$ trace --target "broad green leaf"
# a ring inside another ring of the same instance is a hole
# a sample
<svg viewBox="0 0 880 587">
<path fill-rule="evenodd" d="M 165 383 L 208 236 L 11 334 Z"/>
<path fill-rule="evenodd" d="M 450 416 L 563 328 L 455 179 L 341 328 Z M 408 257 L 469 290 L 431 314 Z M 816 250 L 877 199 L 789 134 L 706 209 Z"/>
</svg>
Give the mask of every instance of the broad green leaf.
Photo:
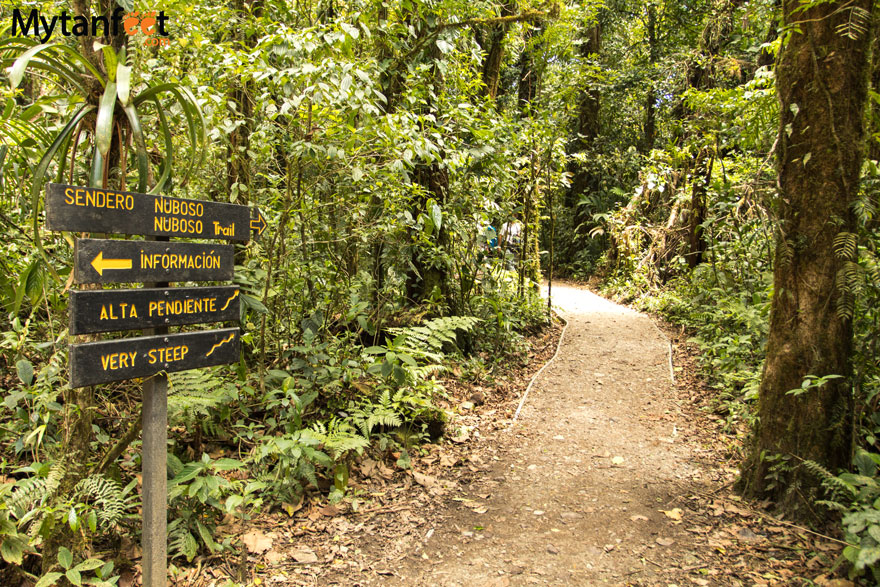
<svg viewBox="0 0 880 587">
<path fill-rule="evenodd" d="M 880 559 L 880 547 L 876 546 L 863 548 L 859 552 L 855 564 L 856 569 L 862 569 L 871 566 Z"/>
<path fill-rule="evenodd" d="M 7 535 L 0 544 L 0 556 L 7 562 L 11 564 L 20 565 L 22 564 L 23 557 L 24 543 L 22 539 L 16 536 L 12 537 Z"/>
<path fill-rule="evenodd" d="M 68 513 L 67 519 L 69 527 L 74 531 L 78 530 L 79 524 L 79 520 L 75 508 L 71 507 Z"/>
<path fill-rule="evenodd" d="M 182 550 L 184 555 L 190 563 L 194 557 L 195 557 L 198 551 L 198 544 L 195 538 L 191 533 L 187 532 L 185 537 L 183 546 Z"/>
<path fill-rule="evenodd" d="M 78 570 L 74 569 L 70 569 L 66 571 L 65 575 L 72 585 L 79 587 L 82 585 L 82 581 L 81 574 Z"/>
<path fill-rule="evenodd" d="M 41 44 L 31 48 L 16 59 L 9 73 L 10 86 L 13 90 L 18 87 L 22 80 L 29 63 L 33 57 L 42 51 L 51 47 L 53 44 Z"/>
<path fill-rule="evenodd" d="M 118 62 L 118 58 L 116 53 L 112 46 L 103 44 L 95 40 L 93 47 L 95 51 L 101 50 L 103 53 L 105 68 L 108 74 L 108 78 L 110 82 L 115 82 L 117 73 Z"/>
<path fill-rule="evenodd" d="M 71 551 L 63 546 L 59 548 L 58 555 L 58 561 L 62 568 L 66 569 L 70 569 L 73 563 L 73 557 Z"/>
<path fill-rule="evenodd" d="M 212 468 L 219 471 L 228 470 L 238 469 L 242 467 L 243 463 L 237 460 L 229 458 L 222 458 L 214 461 L 211 465 Z"/>
<path fill-rule="evenodd" d="M 105 561 L 95 558 L 90 558 L 75 566 L 75 569 L 81 572 L 93 570 L 103 566 Z"/>
<path fill-rule="evenodd" d="M 41 158 L 34 171 L 34 179 L 31 188 L 32 221 L 34 240 L 37 249 L 49 268 L 56 282 L 61 282 L 60 277 L 48 259 L 42 244 L 42 238 L 40 234 L 40 205 L 43 182 L 47 169 L 61 146 L 67 142 L 71 134 L 85 116 L 94 110 L 94 105 L 83 105 L 72 117 L 56 137 L 48 149 Z"/>
<path fill-rule="evenodd" d="M 213 538 L 211 533 L 209 529 L 200 522 L 197 521 L 197 529 L 201 538 L 204 542 L 211 552 L 216 552 L 219 548 Z"/>
<path fill-rule="evenodd" d="M 429 204 L 429 211 L 430 217 L 435 227 L 438 231 L 442 228 L 442 211 L 439 205 L 435 202 L 432 199 Z"/>
<path fill-rule="evenodd" d="M 130 98 L 131 81 L 132 67 L 127 65 L 119 64 L 117 67 L 116 79 L 118 87 L 117 92 L 120 103 L 124 106 L 128 106 Z"/>
<path fill-rule="evenodd" d="M 48 587 L 55 584 L 59 578 L 60 578 L 64 575 L 59 572 L 50 572 L 40 578 L 34 586 L 35 587 Z"/>
<path fill-rule="evenodd" d="M 24 384 L 29 386 L 33 382 L 34 376 L 34 369 L 32 363 L 25 359 L 21 359 L 16 362 L 16 369 L 18 377 Z"/>
</svg>

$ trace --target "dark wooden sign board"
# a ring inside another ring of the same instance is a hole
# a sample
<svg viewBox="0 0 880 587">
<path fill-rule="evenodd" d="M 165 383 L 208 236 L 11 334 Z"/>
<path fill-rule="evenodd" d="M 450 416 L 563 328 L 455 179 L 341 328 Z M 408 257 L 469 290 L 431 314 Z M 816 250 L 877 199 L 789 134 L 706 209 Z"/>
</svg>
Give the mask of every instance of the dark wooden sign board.
<svg viewBox="0 0 880 587">
<path fill-rule="evenodd" d="M 229 328 L 188 333 L 170 334 L 76 344 L 69 345 L 70 387 L 75 388 L 122 380 L 147 377 L 163 372 L 173 372 L 237 362 L 240 350 L 240 328 Z"/>
<path fill-rule="evenodd" d="M 123 289 L 109 290 L 70 290 L 69 319 L 69 331 L 70 335 L 151 328 L 169 326 L 239 320 L 240 313 L 239 287 L 235 286 L 216 287 Z"/>
<path fill-rule="evenodd" d="M 237 241 L 249 241 L 252 228 L 261 235 L 267 225 L 259 210 L 255 210 L 256 218 L 251 221 L 251 208 L 247 206 L 198 200 L 181 199 L 158 195 L 49 183 L 46 194 L 46 224 L 49 229 L 78 232 L 107 233 Z"/>
<path fill-rule="evenodd" d="M 234 271 L 234 246 L 196 243 L 109 240 L 105 239 L 77 239 L 75 248 L 74 283 L 180 282 L 185 281 L 224 281 L 232 279 Z"/>
</svg>

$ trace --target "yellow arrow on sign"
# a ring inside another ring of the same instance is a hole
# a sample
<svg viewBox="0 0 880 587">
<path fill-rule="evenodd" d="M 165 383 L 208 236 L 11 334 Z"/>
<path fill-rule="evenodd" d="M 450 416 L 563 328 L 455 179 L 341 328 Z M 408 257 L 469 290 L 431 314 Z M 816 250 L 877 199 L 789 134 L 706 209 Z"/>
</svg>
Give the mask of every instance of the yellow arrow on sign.
<svg viewBox="0 0 880 587">
<path fill-rule="evenodd" d="M 250 219 L 250 228 L 257 232 L 257 236 L 261 236 L 267 227 L 267 223 L 264 216 L 262 214 L 259 209 L 256 209 L 257 219 Z"/>
<path fill-rule="evenodd" d="M 103 259 L 103 252 L 99 252 L 97 256 L 93 260 L 91 264 L 98 274 L 102 276 L 104 270 L 111 269 L 131 269 L 133 264 L 131 259 Z"/>
</svg>

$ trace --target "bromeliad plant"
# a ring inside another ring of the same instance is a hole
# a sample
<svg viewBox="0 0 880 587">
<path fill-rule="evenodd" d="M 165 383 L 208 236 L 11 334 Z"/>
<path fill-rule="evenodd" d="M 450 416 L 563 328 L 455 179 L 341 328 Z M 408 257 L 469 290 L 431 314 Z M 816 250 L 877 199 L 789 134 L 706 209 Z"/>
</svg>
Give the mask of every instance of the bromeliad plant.
<svg viewBox="0 0 880 587">
<path fill-rule="evenodd" d="M 51 139 L 35 168 L 30 194 L 35 245 L 46 260 L 39 229 L 40 196 L 44 181 L 51 176 L 61 183 L 67 172 L 72 184 L 77 154 L 81 148 L 88 148 L 90 136 L 93 149 L 89 171 L 89 184 L 93 187 L 107 187 L 112 167 L 118 165 L 118 185 L 124 189 L 128 183 L 128 154 L 133 152 L 137 170 L 136 190 L 140 192 L 159 193 L 171 187 L 174 164 L 173 123 L 168 114 L 178 112 L 183 116 L 190 145 L 190 153 L 179 184 L 184 184 L 194 169 L 203 162 L 206 136 L 205 123 L 197 100 L 186 87 L 172 82 L 149 85 L 134 93 L 133 67 L 125 46 L 118 49 L 95 41 L 94 48 L 102 58 L 94 61 L 64 43 L 39 43 L 27 37 L 11 37 L 0 41 L 0 66 L 7 70 L 10 86 L 14 90 L 20 87 L 27 72 L 52 81 L 71 105 L 72 112 L 64 125 Z M 152 186 L 147 187 L 152 175 L 148 143 L 159 142 L 159 137 L 147 136 L 144 127 L 157 129 L 163 144 L 158 162 L 159 173 Z M 57 280 L 57 272 L 46 262 Z M 148 117 L 153 117 L 149 125 L 144 124 Z"/>
</svg>

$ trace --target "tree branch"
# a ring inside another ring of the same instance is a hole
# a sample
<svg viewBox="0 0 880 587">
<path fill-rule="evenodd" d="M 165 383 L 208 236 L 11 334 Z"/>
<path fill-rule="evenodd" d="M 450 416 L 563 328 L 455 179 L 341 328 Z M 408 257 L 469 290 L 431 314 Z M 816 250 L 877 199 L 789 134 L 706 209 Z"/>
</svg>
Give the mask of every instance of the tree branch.
<svg viewBox="0 0 880 587">
<path fill-rule="evenodd" d="M 400 58 L 395 61 L 395 67 L 408 60 L 419 51 L 420 51 L 425 44 L 435 39 L 443 32 L 447 30 L 467 27 L 472 26 L 479 26 L 505 24 L 510 24 L 518 22 L 529 22 L 539 20 L 551 15 L 549 13 L 530 10 L 515 15 L 489 18 L 473 18 L 451 23 L 445 23 L 441 24 L 430 33 L 418 41 L 410 51 Z"/>
<path fill-rule="evenodd" d="M 142 409 L 131 424 L 128 430 L 104 456 L 96 467 L 94 473 L 103 473 L 110 464 L 112 464 L 139 435 L 142 427 Z"/>
</svg>

